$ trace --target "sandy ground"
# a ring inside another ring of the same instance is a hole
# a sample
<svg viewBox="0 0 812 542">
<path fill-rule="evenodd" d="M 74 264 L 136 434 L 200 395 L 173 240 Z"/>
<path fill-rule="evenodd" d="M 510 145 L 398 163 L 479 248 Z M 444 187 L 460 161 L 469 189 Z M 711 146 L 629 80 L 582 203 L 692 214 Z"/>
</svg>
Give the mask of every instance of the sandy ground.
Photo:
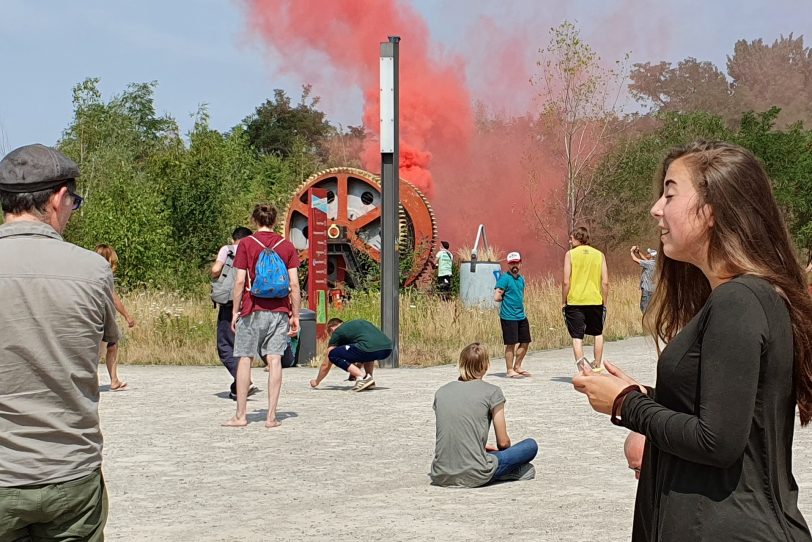
<svg viewBox="0 0 812 542">
<path fill-rule="evenodd" d="M 121 372 L 131 386 L 129 392 L 103 392 L 100 406 L 105 442 L 104 470 L 110 498 L 110 513 L 106 532 L 109 540 L 467 540 L 620 541 L 629 539 L 636 482 L 621 453 L 626 430 L 612 426 L 607 417 L 592 412 L 583 396 L 573 391 L 569 381 L 575 367 L 568 349 L 534 354 L 525 362 L 534 377 L 523 380 L 505 379 L 503 360 L 495 360 L 486 380 L 503 387 L 509 433 L 514 442 L 529 436 L 538 439 L 537 479 L 469 490 L 430 487 L 428 476 L 434 442 L 433 394 L 439 386 L 457 377 L 455 366 L 376 371 L 377 389 L 352 394 L 342 372 L 334 370 L 319 390 L 310 390 L 307 383 L 317 370 L 309 368 L 285 369 L 279 414 L 283 426 L 269 431 L 263 427 L 268 394 L 259 394 L 249 400 L 249 427 L 239 429 L 219 427 L 233 412 L 234 403 L 227 398 L 228 375 L 223 367 L 121 367 Z M 608 344 L 608 358 L 645 383 L 653 383 L 655 353 L 651 342 L 638 338 Z M 801 510 L 812 519 L 812 429 L 795 432 L 795 474 L 801 488 Z M 266 372 L 254 368 L 254 380 L 266 390 Z"/>
</svg>

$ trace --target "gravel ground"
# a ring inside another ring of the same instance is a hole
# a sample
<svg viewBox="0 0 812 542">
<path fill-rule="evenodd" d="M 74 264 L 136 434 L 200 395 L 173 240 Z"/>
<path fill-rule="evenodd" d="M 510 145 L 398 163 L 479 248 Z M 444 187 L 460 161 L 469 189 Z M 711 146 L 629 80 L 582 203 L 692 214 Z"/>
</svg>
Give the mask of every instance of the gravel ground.
<svg viewBox="0 0 812 542">
<path fill-rule="evenodd" d="M 553 350 L 529 355 L 524 367 L 534 374 L 526 380 L 505 379 L 503 360 L 494 360 L 487 381 L 501 386 L 507 399 L 506 410 L 509 434 L 514 441 L 533 436 L 539 443 L 535 480 L 467 490 L 431 487 L 427 476 L 434 447 L 433 395 L 438 387 L 458 376 L 454 365 L 420 369 L 376 370 L 377 389 L 351 394 L 343 372 L 334 369 L 319 390 L 308 389 L 316 368 L 286 368 L 279 408 L 280 427 L 269 431 L 263 427 L 267 406 L 267 393 L 250 398 L 248 428 L 225 428 L 218 425 L 233 414 L 234 403 L 227 398 L 228 375 L 223 367 L 121 367 L 121 372 L 131 386 L 127 392 L 103 391 L 100 408 L 105 441 L 104 471 L 110 498 L 110 512 L 106 533 L 109 540 L 436 540 L 446 541 L 495 539 L 573 542 L 596 539 L 606 542 L 629 540 L 636 482 L 621 453 L 626 430 L 612 426 L 607 417 L 591 411 L 585 398 L 570 387 L 574 366 L 570 350 Z M 651 342 L 636 338 L 607 344 L 607 357 L 644 383 L 653 383 L 655 353 Z M 801 489 L 801 510 L 809 517 L 812 488 L 812 431 L 797 430 L 794 454 L 795 474 Z M 266 390 L 266 372 L 254 368 L 254 381 Z"/>
</svg>

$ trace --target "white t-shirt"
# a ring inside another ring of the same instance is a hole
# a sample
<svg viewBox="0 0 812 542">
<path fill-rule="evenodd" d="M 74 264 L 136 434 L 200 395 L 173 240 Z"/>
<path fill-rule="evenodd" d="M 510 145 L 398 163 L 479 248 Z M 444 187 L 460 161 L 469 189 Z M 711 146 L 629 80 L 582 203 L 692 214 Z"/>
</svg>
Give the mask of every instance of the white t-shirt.
<svg viewBox="0 0 812 542">
<path fill-rule="evenodd" d="M 219 249 L 216 259 L 216 261 L 220 262 L 225 264 L 227 259 L 228 254 L 229 250 L 232 254 L 236 255 L 237 245 L 235 244 L 233 245 L 225 245 Z"/>
</svg>

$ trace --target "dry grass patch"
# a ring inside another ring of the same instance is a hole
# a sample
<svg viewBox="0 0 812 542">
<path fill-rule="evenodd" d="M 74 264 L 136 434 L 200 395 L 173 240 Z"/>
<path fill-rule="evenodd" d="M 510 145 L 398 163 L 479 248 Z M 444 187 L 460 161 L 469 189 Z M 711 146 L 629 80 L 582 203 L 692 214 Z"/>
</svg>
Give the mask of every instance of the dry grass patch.
<svg viewBox="0 0 812 542">
<path fill-rule="evenodd" d="M 139 324 L 127 332 L 121 346 L 121 362 L 133 364 L 219 365 L 215 344 L 217 311 L 206 297 L 190 298 L 167 292 L 139 292 L 124 296 L 123 301 Z M 406 291 L 401 296 L 401 364 L 408 366 L 429 366 L 456 362 L 460 350 L 467 344 L 477 341 L 488 345 L 492 357 L 502 357 L 503 349 L 497 310 L 466 309 L 459 300 L 444 302 L 436 297 L 415 291 Z M 560 283 L 549 278 L 528 283 L 526 293 L 527 311 L 533 337 L 532 351 L 566 347 L 571 344 L 560 309 Z M 612 282 L 605 333 L 607 340 L 616 340 L 642 334 L 639 306 L 639 279 L 635 277 L 621 277 Z M 379 293 L 355 293 L 351 303 L 329 314 L 346 320 L 362 317 L 379 325 L 380 299 Z M 323 353 L 325 345 L 320 345 L 319 354 Z"/>
</svg>

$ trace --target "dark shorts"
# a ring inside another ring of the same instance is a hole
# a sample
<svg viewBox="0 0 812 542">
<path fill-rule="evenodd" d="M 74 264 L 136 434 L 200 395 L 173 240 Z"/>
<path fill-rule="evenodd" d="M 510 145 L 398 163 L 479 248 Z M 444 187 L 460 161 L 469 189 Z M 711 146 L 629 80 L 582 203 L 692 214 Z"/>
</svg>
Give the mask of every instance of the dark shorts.
<svg viewBox="0 0 812 542">
<path fill-rule="evenodd" d="M 563 313 L 569 334 L 574 339 L 583 339 L 585 335 L 598 336 L 602 335 L 604 324 L 606 311 L 604 305 L 595 305 L 591 306 L 583 305 L 568 305 L 563 309 Z"/>
<path fill-rule="evenodd" d="M 503 336 L 504 345 L 513 345 L 521 343 L 531 343 L 531 338 L 529 322 L 527 318 L 520 320 L 506 320 L 500 318 L 500 322 Z"/>
<path fill-rule="evenodd" d="M 441 276 L 437 278 L 437 287 L 438 291 L 445 292 L 451 292 L 451 276 Z"/>
<path fill-rule="evenodd" d="M 358 363 L 372 362 L 388 358 L 391 354 L 392 350 L 388 349 L 370 352 L 364 351 L 360 349 L 355 345 L 338 346 L 331 350 L 328 356 L 330 362 L 346 372 L 351 364 Z"/>
</svg>

